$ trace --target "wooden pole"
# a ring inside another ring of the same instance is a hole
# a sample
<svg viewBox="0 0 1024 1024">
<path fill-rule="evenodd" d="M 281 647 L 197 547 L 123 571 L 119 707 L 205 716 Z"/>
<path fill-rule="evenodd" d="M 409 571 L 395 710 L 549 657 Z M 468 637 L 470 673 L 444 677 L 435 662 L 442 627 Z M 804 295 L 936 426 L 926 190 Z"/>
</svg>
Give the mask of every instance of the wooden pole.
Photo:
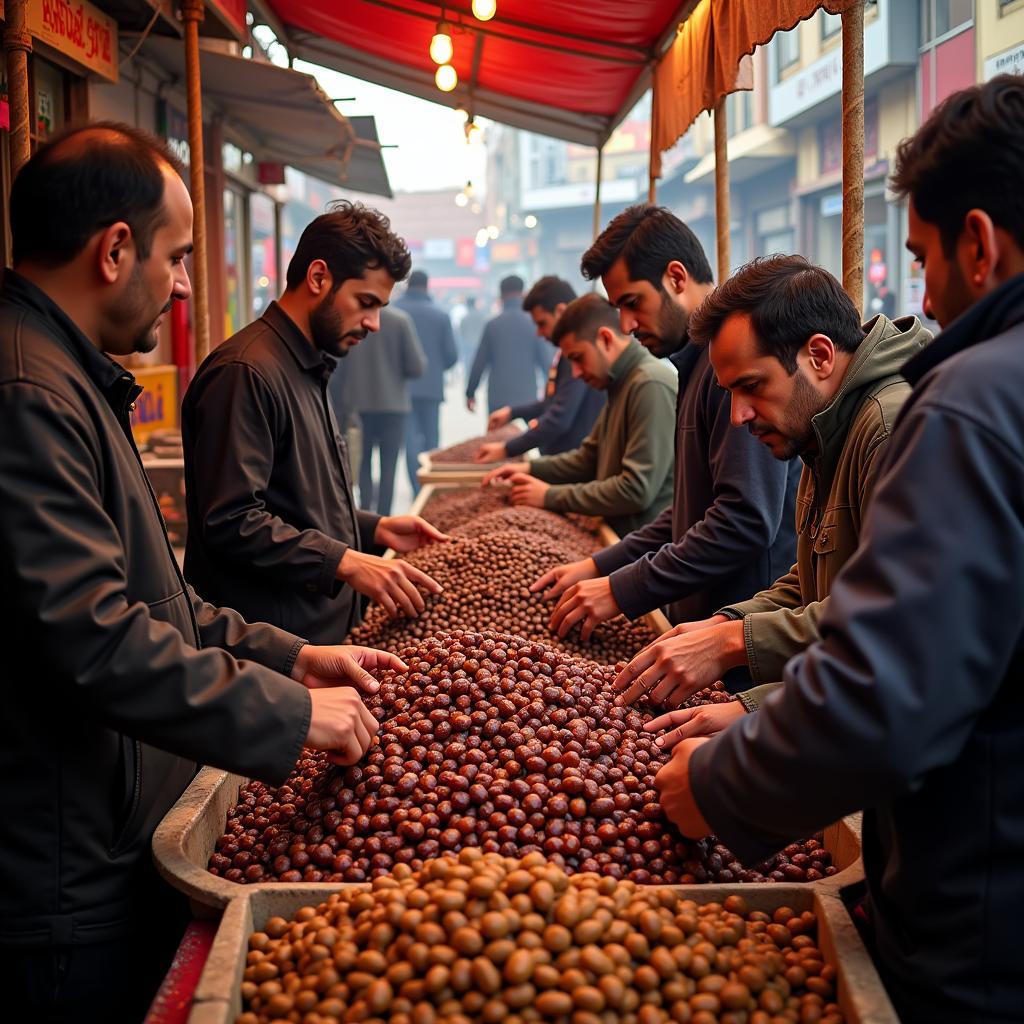
<svg viewBox="0 0 1024 1024">
<path fill-rule="evenodd" d="M 717 244 L 718 284 L 724 282 L 730 275 L 730 220 L 729 197 L 729 178 L 727 152 L 728 132 L 726 97 L 722 96 L 715 108 L 714 116 L 715 172 L 715 185 Z"/>
<path fill-rule="evenodd" d="M 842 108 L 843 181 L 842 234 L 843 245 L 842 262 L 844 289 L 859 310 L 863 313 L 864 267 L 864 0 L 856 0 L 842 14 L 842 53 L 843 63 Z"/>
<path fill-rule="evenodd" d="M 596 239 L 600 232 L 601 218 L 601 183 L 603 168 L 603 146 L 598 146 L 597 151 L 596 182 L 594 207 L 593 214 L 593 237 Z"/>
<path fill-rule="evenodd" d="M 656 77 L 652 76 L 651 100 L 650 133 L 648 172 L 649 181 L 648 194 L 648 203 L 655 204 L 657 200 L 657 180 L 655 169 L 657 156 L 656 149 L 656 137 L 655 128 L 657 120 L 659 105 L 659 92 Z"/>
<path fill-rule="evenodd" d="M 203 0 L 183 0 L 181 15 L 185 29 L 187 108 L 189 127 L 189 152 L 190 188 L 194 212 L 193 243 L 193 308 L 195 335 L 195 366 L 199 366 L 209 352 L 210 344 L 208 259 L 206 226 L 205 169 L 203 142 L 203 116 L 200 65 L 199 26 L 205 14 Z"/>
<path fill-rule="evenodd" d="M 32 51 L 32 42 L 27 27 L 27 0 L 7 0 L 5 8 L 6 24 L 3 37 L 3 48 L 5 52 L 10 126 L 11 171 L 12 179 L 31 156 L 30 123 L 30 106 L 28 76 L 28 53 Z"/>
</svg>

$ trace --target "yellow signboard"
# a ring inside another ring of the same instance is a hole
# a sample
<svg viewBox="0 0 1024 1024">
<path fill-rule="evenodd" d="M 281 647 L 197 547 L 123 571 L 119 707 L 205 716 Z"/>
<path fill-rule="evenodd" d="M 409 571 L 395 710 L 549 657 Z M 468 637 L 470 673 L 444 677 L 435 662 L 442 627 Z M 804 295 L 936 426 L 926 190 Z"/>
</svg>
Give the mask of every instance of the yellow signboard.
<svg viewBox="0 0 1024 1024">
<path fill-rule="evenodd" d="M 155 430 L 177 428 L 179 415 L 178 390 L 178 368 L 172 365 L 159 365 L 150 367 L 136 367 L 131 370 L 138 384 L 145 389 L 137 401 L 131 415 L 131 426 L 137 441 L 143 441 Z"/>
<path fill-rule="evenodd" d="M 27 7 L 27 27 L 33 37 L 47 44 L 89 70 L 111 81 L 118 81 L 118 33 L 116 21 L 84 0 L 29 0 Z"/>
</svg>

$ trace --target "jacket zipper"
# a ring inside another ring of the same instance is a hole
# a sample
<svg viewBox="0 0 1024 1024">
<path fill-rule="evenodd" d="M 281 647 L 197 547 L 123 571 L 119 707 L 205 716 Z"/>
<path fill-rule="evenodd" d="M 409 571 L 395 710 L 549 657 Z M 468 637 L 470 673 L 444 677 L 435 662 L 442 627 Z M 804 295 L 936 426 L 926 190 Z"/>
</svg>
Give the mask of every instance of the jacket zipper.
<svg viewBox="0 0 1024 1024">
<path fill-rule="evenodd" d="M 132 792 L 126 816 L 113 845 L 110 850 L 111 856 L 115 856 L 126 847 L 129 836 L 129 828 L 136 813 L 140 802 L 141 794 L 141 745 L 138 740 L 131 739 L 134 766 Z"/>
</svg>

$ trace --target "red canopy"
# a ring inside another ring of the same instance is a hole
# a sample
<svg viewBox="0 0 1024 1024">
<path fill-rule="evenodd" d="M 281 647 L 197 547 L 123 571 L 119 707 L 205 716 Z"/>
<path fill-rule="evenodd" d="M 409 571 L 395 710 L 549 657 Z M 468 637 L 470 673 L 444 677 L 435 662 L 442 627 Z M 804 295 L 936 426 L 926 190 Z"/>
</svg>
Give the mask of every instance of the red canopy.
<svg viewBox="0 0 1024 1024">
<path fill-rule="evenodd" d="M 600 0 L 588 3 L 577 0 L 497 0 L 497 15 L 485 24 L 472 17 L 469 0 L 443 4 L 444 16 L 450 26 L 459 86 L 448 95 L 437 89 L 428 48 L 442 14 L 442 3 L 428 0 L 261 0 L 258 6 L 291 54 L 354 76 L 533 131 L 589 145 L 601 145 L 649 86 L 652 65 L 674 38 L 677 25 L 694 9 L 698 0 Z"/>
</svg>

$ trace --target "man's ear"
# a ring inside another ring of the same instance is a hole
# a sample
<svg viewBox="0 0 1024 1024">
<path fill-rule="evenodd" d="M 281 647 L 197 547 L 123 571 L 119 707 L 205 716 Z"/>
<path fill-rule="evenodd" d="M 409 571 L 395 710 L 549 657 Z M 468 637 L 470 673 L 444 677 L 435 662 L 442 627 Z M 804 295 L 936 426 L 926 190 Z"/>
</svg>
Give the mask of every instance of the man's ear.
<svg viewBox="0 0 1024 1024">
<path fill-rule="evenodd" d="M 836 347 L 834 343 L 827 335 L 816 333 L 809 338 L 804 347 L 808 357 L 809 368 L 812 375 L 821 380 L 827 380 L 836 369 Z"/>
<path fill-rule="evenodd" d="M 665 273 L 663 277 L 663 284 L 668 292 L 678 295 L 682 294 L 686 287 L 689 276 L 687 270 L 680 261 L 674 260 L 667 265 Z"/>
<path fill-rule="evenodd" d="M 122 221 L 115 223 L 100 231 L 94 241 L 96 265 L 101 278 L 105 283 L 114 284 L 126 273 L 130 272 L 132 257 L 138 255 L 131 229 L 127 223 Z"/>
<path fill-rule="evenodd" d="M 309 265 L 306 275 L 306 283 L 310 291 L 316 298 L 328 293 L 332 282 L 332 277 L 325 261 L 321 259 L 314 259 Z"/>
<path fill-rule="evenodd" d="M 1000 258 L 1004 255 L 998 232 L 990 216 L 986 211 L 977 208 L 968 211 L 964 220 L 964 229 L 958 247 L 958 255 L 967 264 L 964 268 L 965 277 L 972 287 L 976 289 L 986 288 L 992 284 L 1000 262 Z"/>
</svg>

